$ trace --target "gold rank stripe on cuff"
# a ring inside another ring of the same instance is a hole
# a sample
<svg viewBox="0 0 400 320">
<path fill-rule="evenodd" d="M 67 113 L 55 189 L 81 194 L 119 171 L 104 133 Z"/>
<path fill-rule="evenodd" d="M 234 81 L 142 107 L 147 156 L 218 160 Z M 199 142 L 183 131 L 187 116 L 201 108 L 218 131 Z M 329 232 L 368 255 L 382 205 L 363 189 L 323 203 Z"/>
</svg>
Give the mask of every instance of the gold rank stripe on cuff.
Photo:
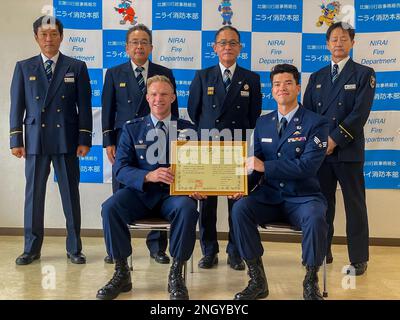
<svg viewBox="0 0 400 320">
<path fill-rule="evenodd" d="M 339 125 L 340 128 L 345 131 L 345 132 L 350 138 L 354 140 L 354 137 L 341 125 Z"/>
<path fill-rule="evenodd" d="M 92 131 L 84 129 L 79 129 L 80 132 L 85 132 L 91 134 L 92 132 Z"/>
<path fill-rule="evenodd" d="M 113 132 L 113 130 L 105 130 L 104 132 L 103 130 L 103 135 L 109 132 Z"/>
<path fill-rule="evenodd" d="M 11 130 L 10 135 L 21 134 L 24 132 L 22 131 L 18 131 L 20 130 L 16 131 L 12 131 Z"/>
</svg>

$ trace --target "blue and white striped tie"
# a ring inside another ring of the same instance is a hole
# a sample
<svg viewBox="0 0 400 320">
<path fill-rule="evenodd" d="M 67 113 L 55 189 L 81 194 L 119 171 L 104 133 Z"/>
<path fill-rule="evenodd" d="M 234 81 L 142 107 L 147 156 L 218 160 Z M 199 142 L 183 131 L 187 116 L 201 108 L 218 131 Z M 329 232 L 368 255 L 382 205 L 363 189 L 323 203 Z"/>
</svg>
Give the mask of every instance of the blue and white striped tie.
<svg viewBox="0 0 400 320">
<path fill-rule="evenodd" d="M 223 79 L 224 84 L 226 92 L 228 92 L 229 88 L 231 84 L 231 73 L 229 69 L 225 69 Z"/>
<path fill-rule="evenodd" d="M 145 90 L 144 76 L 143 78 L 142 72 L 144 71 L 144 68 L 139 66 L 134 70 L 139 74 L 137 74 L 136 79 L 139 87 L 142 92 L 143 94 Z"/>
<path fill-rule="evenodd" d="M 46 76 L 48 80 L 48 82 L 50 82 L 52 78 L 53 73 L 52 71 L 52 67 L 53 61 L 51 60 L 47 60 L 44 65 L 45 65 L 45 70 Z"/>
<path fill-rule="evenodd" d="M 333 65 L 332 74 L 332 83 L 334 83 L 336 79 L 337 79 L 339 75 L 338 70 L 339 68 L 337 64 L 335 64 Z"/>
</svg>

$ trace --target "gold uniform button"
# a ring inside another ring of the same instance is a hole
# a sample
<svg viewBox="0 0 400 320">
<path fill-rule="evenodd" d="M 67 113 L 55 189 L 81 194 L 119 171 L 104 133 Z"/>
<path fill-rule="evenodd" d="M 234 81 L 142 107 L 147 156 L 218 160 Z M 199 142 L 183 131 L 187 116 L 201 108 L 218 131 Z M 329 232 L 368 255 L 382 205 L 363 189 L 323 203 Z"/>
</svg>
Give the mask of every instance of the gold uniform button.
<svg viewBox="0 0 400 320">
<path fill-rule="evenodd" d="M 235 124 L 237 122 L 233 121 L 232 120 L 232 124 Z"/>
<path fill-rule="evenodd" d="M 41 111 L 43 114 L 45 112 L 45 108 L 44 107 Z"/>
<path fill-rule="evenodd" d="M 59 128 L 62 126 L 59 124 L 56 125 L 58 129 Z"/>
<path fill-rule="evenodd" d="M 277 154 L 278 157 L 281 157 L 281 153 L 279 151 Z"/>
<path fill-rule="evenodd" d="M 57 109 L 57 112 L 61 112 L 61 109 Z"/>
<path fill-rule="evenodd" d="M 61 99 L 65 99 L 65 96 L 63 95 L 62 94 Z"/>
<path fill-rule="evenodd" d="M 321 102 L 318 102 L 318 106 L 321 106 Z"/>
<path fill-rule="evenodd" d="M 238 109 L 240 109 L 242 107 L 238 105 L 237 108 Z"/>
<path fill-rule="evenodd" d="M 219 123 L 221 121 L 218 119 L 214 122 Z"/>
<path fill-rule="evenodd" d="M 45 126 L 45 124 L 40 125 L 42 126 L 43 129 Z"/>
<path fill-rule="evenodd" d="M 343 104 L 340 102 L 338 102 L 338 105 L 341 106 Z"/>
<path fill-rule="evenodd" d="M 337 119 L 334 117 L 331 119 L 334 121 Z"/>
<path fill-rule="evenodd" d="M 35 97 L 37 101 L 38 100 L 41 98 L 38 96 Z"/>
<path fill-rule="evenodd" d="M 130 103 L 133 101 L 129 100 L 126 102 Z"/>
<path fill-rule="evenodd" d="M 295 149 L 297 153 L 301 151 L 302 150 L 298 147 Z"/>
</svg>

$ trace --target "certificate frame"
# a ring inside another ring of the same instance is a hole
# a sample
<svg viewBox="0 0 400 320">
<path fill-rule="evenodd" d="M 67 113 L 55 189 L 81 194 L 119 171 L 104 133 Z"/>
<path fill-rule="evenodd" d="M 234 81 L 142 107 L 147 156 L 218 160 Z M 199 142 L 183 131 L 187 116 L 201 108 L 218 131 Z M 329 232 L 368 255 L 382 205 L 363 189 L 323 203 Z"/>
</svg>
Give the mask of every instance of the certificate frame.
<svg viewBox="0 0 400 320">
<path fill-rule="evenodd" d="M 175 177 L 173 182 L 170 186 L 170 195 L 188 195 L 197 192 L 202 195 L 211 196 L 226 196 L 233 195 L 237 193 L 248 194 L 248 186 L 247 175 L 245 165 L 245 161 L 247 157 L 247 141 L 233 141 L 229 142 L 213 141 L 171 141 L 171 165 L 172 171 Z M 217 168 L 215 168 L 216 164 L 212 163 L 183 163 L 176 158 L 184 148 L 189 148 L 193 150 L 197 148 L 198 156 L 203 151 L 208 148 L 208 152 L 213 158 L 213 153 L 211 150 L 219 150 L 221 156 L 221 149 L 223 153 L 232 146 L 232 157 L 238 156 L 239 152 L 242 158 L 232 164 L 221 163 L 217 164 Z M 220 168 L 223 173 L 218 172 L 216 175 L 221 181 L 233 182 L 231 186 L 225 185 L 220 185 L 216 188 L 208 188 L 206 183 L 201 179 L 189 182 L 187 188 L 182 184 L 183 176 L 187 176 L 186 172 L 200 169 L 204 171 L 215 173 L 216 169 Z M 240 174 L 232 174 L 233 171 Z M 227 172 L 231 172 L 228 177 Z"/>
</svg>

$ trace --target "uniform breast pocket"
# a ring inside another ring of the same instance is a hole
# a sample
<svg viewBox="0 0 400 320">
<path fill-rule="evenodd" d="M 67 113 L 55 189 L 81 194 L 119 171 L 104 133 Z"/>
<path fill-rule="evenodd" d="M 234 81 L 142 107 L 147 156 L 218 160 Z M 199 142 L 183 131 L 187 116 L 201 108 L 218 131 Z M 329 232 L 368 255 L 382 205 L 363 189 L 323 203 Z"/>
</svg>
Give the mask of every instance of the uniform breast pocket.
<svg viewBox="0 0 400 320">
<path fill-rule="evenodd" d="M 343 101 L 339 101 L 346 105 L 351 105 L 353 107 L 356 96 L 357 93 L 355 89 L 346 89 L 348 90 L 344 90 L 344 92 L 342 96 L 343 97 Z"/>
<path fill-rule="evenodd" d="M 296 141 L 294 142 L 288 142 L 287 147 L 285 148 L 287 153 L 291 156 L 289 157 L 293 159 L 296 158 L 300 158 L 300 157 L 304 151 L 305 145 L 305 143 L 301 141 Z"/>
</svg>

